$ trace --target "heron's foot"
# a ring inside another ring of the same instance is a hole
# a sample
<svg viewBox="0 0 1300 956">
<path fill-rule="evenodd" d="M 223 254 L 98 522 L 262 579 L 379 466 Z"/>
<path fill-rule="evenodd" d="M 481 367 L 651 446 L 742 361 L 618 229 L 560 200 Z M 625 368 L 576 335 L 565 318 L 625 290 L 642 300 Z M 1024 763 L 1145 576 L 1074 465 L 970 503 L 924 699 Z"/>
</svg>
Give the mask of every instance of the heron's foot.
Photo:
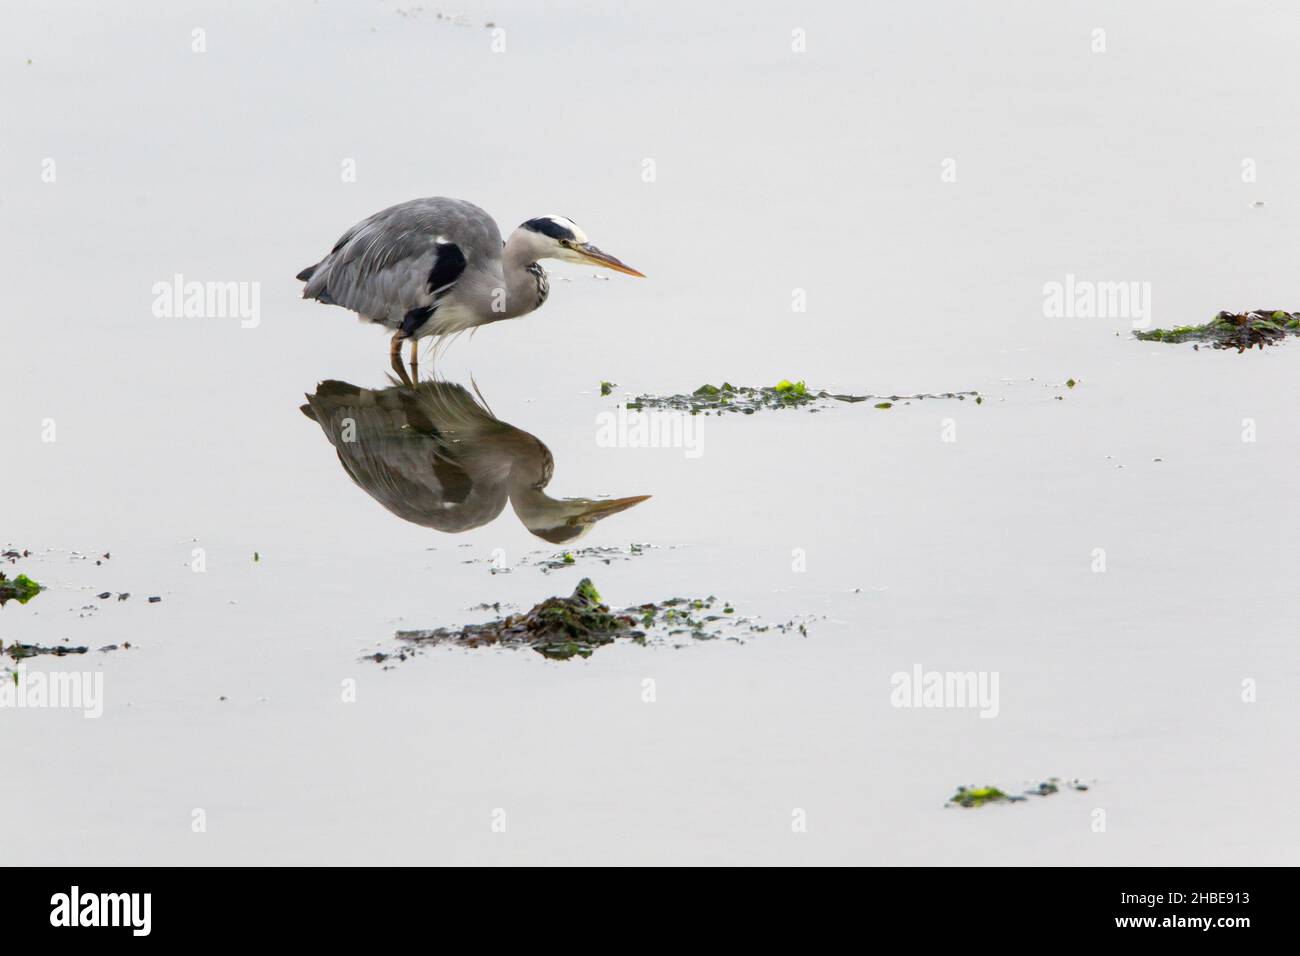
<svg viewBox="0 0 1300 956">
<path fill-rule="evenodd" d="M 397 374 L 402 383 L 409 386 L 413 384 L 411 378 L 402 362 L 401 349 L 402 335 L 399 333 L 391 338 L 390 349 L 390 362 L 393 369 Z"/>
</svg>

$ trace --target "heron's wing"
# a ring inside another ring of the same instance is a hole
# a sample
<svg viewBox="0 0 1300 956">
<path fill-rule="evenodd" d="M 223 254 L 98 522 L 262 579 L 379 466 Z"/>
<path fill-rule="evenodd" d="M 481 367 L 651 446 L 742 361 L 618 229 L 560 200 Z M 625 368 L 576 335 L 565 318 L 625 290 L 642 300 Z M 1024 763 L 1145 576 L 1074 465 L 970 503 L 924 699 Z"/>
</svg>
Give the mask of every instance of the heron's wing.
<svg viewBox="0 0 1300 956">
<path fill-rule="evenodd" d="M 500 260 L 502 244 L 496 224 L 487 213 L 472 204 L 457 200 L 437 198 L 410 201 L 381 211 L 353 227 L 341 237 L 329 255 L 316 266 L 300 274 L 308 278 L 303 296 L 342 306 L 374 320 L 400 321 L 413 311 L 428 310 L 438 297 L 445 295 L 468 268 L 487 269 Z M 428 318 L 427 312 L 414 317 L 420 322 Z"/>
</svg>

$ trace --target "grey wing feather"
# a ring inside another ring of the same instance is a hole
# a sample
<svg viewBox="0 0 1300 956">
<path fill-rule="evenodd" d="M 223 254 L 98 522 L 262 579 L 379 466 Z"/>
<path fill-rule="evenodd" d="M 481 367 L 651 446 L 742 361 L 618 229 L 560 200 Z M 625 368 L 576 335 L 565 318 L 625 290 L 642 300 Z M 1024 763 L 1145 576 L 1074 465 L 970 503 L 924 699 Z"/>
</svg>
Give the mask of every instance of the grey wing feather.
<svg viewBox="0 0 1300 956">
<path fill-rule="evenodd" d="M 465 201 L 442 198 L 412 200 L 383 210 L 346 231 L 326 258 L 298 275 L 306 280 L 303 296 L 347 308 L 377 322 L 399 322 L 408 311 L 428 306 L 433 297 L 428 280 L 438 258 L 438 243 L 454 243 L 471 267 L 485 268 L 501 256 L 502 241 L 496 224 L 485 211 Z"/>
</svg>

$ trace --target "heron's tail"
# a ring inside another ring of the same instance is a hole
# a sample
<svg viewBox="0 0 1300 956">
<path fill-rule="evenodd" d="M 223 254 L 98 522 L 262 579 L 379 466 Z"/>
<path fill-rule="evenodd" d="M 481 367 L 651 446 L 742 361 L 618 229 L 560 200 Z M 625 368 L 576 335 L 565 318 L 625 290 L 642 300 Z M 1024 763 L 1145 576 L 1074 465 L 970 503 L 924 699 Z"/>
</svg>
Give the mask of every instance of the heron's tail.
<svg viewBox="0 0 1300 956">
<path fill-rule="evenodd" d="M 306 283 L 302 293 L 303 299 L 314 299 L 325 304 L 336 304 L 329 294 L 326 284 L 329 274 L 329 270 L 321 270 L 326 260 L 305 268 L 299 272 L 296 278 Z"/>
</svg>

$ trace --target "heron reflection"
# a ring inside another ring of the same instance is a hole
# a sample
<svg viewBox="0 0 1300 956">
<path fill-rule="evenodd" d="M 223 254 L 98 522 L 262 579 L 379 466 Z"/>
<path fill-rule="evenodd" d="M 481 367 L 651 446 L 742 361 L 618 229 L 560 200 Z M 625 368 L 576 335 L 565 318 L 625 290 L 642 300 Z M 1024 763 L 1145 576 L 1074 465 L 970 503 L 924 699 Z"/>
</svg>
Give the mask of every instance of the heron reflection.
<svg viewBox="0 0 1300 956">
<path fill-rule="evenodd" d="M 374 390 L 332 380 L 321 383 L 300 410 L 319 424 L 351 479 L 390 512 L 409 522 L 452 534 L 479 527 L 495 519 L 508 503 L 530 533 L 557 545 L 579 539 L 600 520 L 647 500 L 648 495 L 610 499 L 554 498 L 544 493 L 555 466 L 549 449 L 535 436 L 496 418 L 480 394 L 457 384 L 435 380 Z"/>
</svg>

